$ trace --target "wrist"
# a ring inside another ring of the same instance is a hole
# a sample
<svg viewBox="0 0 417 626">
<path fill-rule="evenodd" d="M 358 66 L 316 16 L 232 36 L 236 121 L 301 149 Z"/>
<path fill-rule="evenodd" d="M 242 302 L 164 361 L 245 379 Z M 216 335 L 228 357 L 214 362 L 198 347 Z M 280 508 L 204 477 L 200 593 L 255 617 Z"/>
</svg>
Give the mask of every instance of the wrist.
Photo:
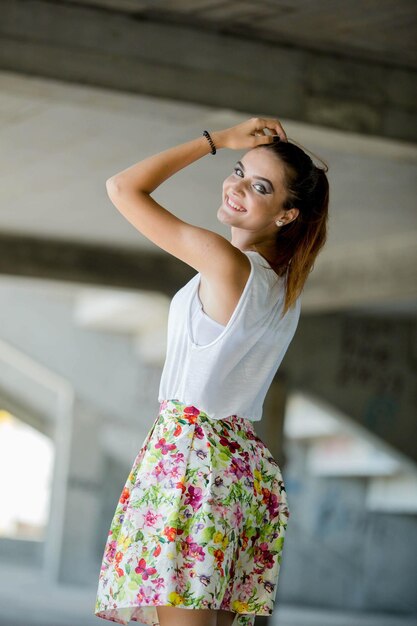
<svg viewBox="0 0 417 626">
<path fill-rule="evenodd" d="M 224 140 L 224 135 L 223 131 L 215 131 L 211 132 L 209 131 L 213 142 L 216 148 L 216 149 L 220 149 L 226 147 Z"/>
</svg>

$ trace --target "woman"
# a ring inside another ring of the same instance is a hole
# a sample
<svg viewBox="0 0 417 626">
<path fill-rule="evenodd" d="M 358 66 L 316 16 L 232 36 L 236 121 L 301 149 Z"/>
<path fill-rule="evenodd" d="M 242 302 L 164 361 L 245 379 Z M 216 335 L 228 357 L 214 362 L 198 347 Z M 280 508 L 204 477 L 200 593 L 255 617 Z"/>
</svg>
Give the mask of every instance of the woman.
<svg viewBox="0 0 417 626">
<path fill-rule="evenodd" d="M 155 626 L 254 626 L 255 616 L 272 614 L 284 539 L 289 513 L 285 487 L 278 463 L 254 429 L 253 422 L 261 420 L 263 400 L 295 332 L 299 320 L 301 292 L 318 253 L 326 241 L 329 189 L 325 169 L 318 168 L 305 152 L 289 141 L 279 120 L 254 118 L 230 128 L 209 133 L 141 161 L 107 181 L 108 195 L 119 211 L 148 239 L 197 270 L 197 274 L 173 296 L 169 310 L 167 352 L 159 389 L 159 412 L 135 460 L 116 509 L 103 556 L 95 612 L 98 617 L 123 624 L 134 621 Z M 196 160 L 221 148 L 249 149 L 223 183 L 223 198 L 216 217 L 231 228 L 231 241 L 211 231 L 186 223 L 155 202 L 149 195 L 169 177 Z"/>
</svg>

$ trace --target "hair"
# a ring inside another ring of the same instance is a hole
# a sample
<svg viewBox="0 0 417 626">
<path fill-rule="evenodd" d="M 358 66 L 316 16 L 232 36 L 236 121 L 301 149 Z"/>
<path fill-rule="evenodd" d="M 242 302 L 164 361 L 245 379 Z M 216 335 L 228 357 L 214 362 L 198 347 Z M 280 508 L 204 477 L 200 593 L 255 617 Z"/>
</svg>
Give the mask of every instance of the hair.
<svg viewBox="0 0 417 626">
<path fill-rule="evenodd" d="M 290 140 L 259 145 L 255 148 L 269 149 L 284 165 L 284 183 L 288 194 L 283 204 L 284 211 L 296 207 L 300 210 L 297 218 L 279 228 L 276 235 L 276 250 L 275 259 L 270 264 L 279 276 L 286 276 L 285 300 L 282 313 L 282 317 L 295 303 L 302 291 L 309 274 L 313 270 L 315 260 L 327 239 L 327 230 L 329 199 L 329 185 L 326 173 L 329 169 L 327 164 L 321 159 L 317 157 L 323 164 L 323 168 L 317 166 L 301 147 Z"/>
</svg>

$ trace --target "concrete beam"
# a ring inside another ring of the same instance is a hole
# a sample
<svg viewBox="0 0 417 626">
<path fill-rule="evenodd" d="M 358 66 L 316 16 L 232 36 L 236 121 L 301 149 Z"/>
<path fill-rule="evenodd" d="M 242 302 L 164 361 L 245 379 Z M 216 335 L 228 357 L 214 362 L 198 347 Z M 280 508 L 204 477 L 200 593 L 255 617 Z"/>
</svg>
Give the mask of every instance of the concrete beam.
<svg viewBox="0 0 417 626">
<path fill-rule="evenodd" d="M 135 289 L 147 291 L 157 291 L 171 296 L 195 274 L 195 270 L 186 264 L 167 254 L 155 254 L 139 250 L 103 246 L 95 244 L 82 244 L 78 242 L 54 240 L 10 234 L 0 234 L 0 274 L 96 285 L 116 286 L 127 289 Z"/>
<path fill-rule="evenodd" d="M 351 241 L 331 247 L 325 248 L 319 256 L 315 267 L 308 279 L 303 300 L 303 308 L 312 312 L 336 311 L 376 305 L 383 314 L 386 305 L 394 312 L 402 309 L 404 303 L 409 303 L 410 311 L 414 311 L 417 300 L 417 231 L 405 233 L 390 234 L 364 242 Z"/>
<path fill-rule="evenodd" d="M 0 62 L 1 69 L 73 82 L 232 109 L 250 114 L 276 116 L 371 135 L 402 139 L 411 142 L 417 140 L 416 106 L 417 100 L 416 71 L 381 63 L 329 54 L 295 46 L 248 40 L 242 36 L 207 31 L 190 26 L 144 19 L 140 14 L 132 15 L 105 8 L 41 1 L 25 2 L 10 0 L 2 3 Z"/>
<path fill-rule="evenodd" d="M 169 254 L 155 253 L 140 249 L 80 243 L 76 241 L 63 241 L 24 236 L 17 234 L 0 234 L 0 274 L 44 279 L 162 293 L 170 297 L 195 275 L 195 270 Z M 375 306 L 383 312 L 385 307 L 394 312 L 401 311 L 404 306 L 414 310 L 417 299 L 417 256 L 416 235 L 412 230 L 409 234 L 392 235 L 364 244 L 351 243 L 332 249 L 324 249 L 317 261 L 317 266 L 308 278 L 302 297 L 302 313 L 326 313 Z"/>
</svg>

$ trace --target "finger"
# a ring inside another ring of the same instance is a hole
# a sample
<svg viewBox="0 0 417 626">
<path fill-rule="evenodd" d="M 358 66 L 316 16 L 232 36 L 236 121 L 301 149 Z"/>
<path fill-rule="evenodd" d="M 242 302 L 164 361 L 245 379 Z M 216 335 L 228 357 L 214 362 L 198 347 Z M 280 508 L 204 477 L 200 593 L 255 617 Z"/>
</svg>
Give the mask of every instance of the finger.
<svg viewBox="0 0 417 626">
<path fill-rule="evenodd" d="M 277 120 L 275 120 L 275 126 L 276 134 L 279 135 L 281 140 L 287 142 L 288 140 L 286 133 L 283 127 L 279 121 Z"/>
<path fill-rule="evenodd" d="M 279 135 L 280 139 L 287 142 L 288 140 L 287 136 L 279 120 L 275 119 L 267 119 L 259 118 L 257 127 L 257 131 L 262 124 L 262 128 L 266 128 L 274 132 L 274 134 Z"/>
<path fill-rule="evenodd" d="M 275 142 L 278 139 L 279 142 L 281 142 L 281 138 L 277 135 L 265 135 L 262 137 L 258 137 L 256 138 L 257 142 L 257 145 L 271 144 Z"/>
</svg>

